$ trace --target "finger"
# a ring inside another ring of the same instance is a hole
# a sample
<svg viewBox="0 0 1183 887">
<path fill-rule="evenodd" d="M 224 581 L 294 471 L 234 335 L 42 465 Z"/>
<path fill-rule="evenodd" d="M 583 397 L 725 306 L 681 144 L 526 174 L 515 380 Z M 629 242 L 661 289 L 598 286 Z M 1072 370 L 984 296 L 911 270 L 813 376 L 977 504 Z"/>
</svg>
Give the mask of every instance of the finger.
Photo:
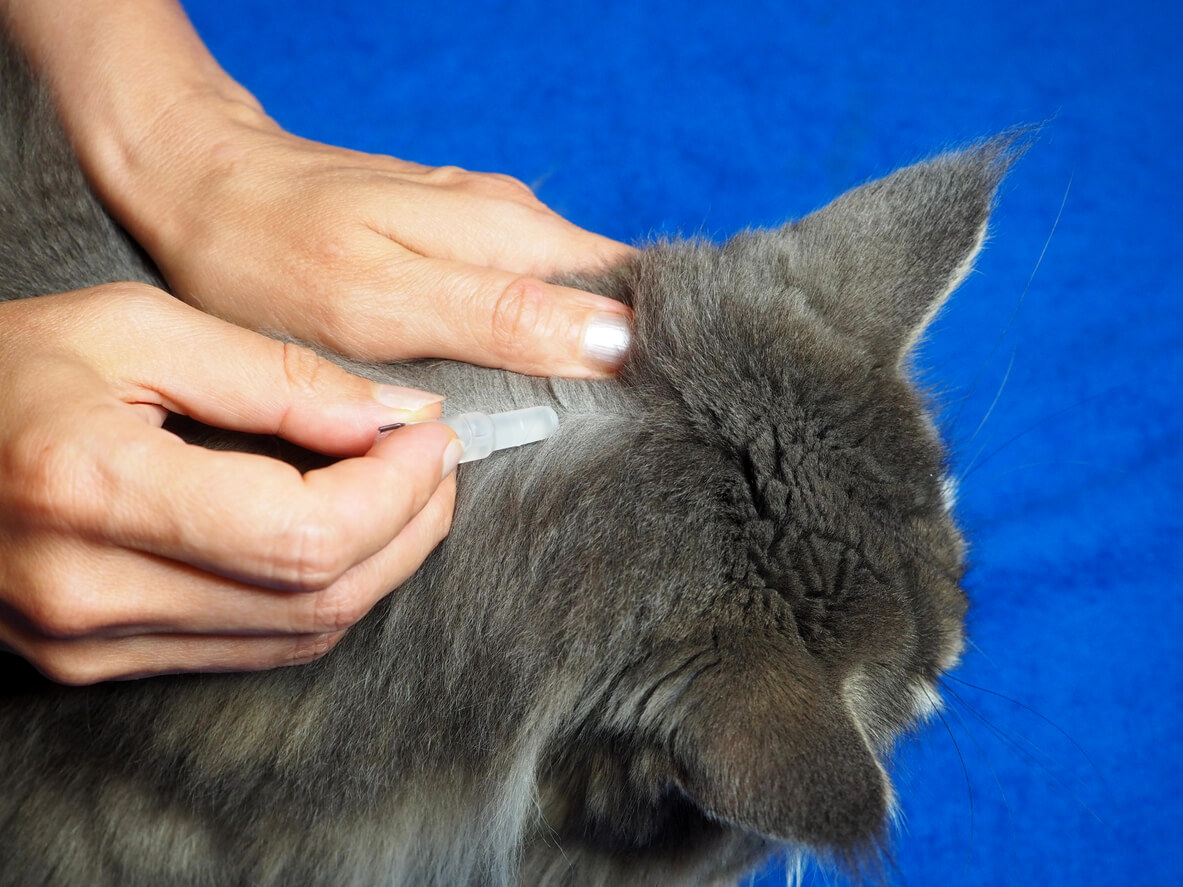
<svg viewBox="0 0 1183 887">
<path fill-rule="evenodd" d="M 106 528 L 109 539 L 116 526 L 124 528 L 123 544 L 179 560 L 250 583 L 300 591 L 324 589 L 347 570 L 386 546 L 426 504 L 445 472 L 445 451 L 455 434 L 443 424 L 429 423 L 404 429 L 377 444 L 370 452 L 303 475 L 277 461 L 241 453 L 215 453 L 188 446 L 168 447 L 148 471 L 126 450 L 117 471 L 128 479 L 110 499 Z M 183 503 L 182 509 L 153 495 L 165 483 L 171 483 L 172 498 Z"/>
<path fill-rule="evenodd" d="M 0 646 L 14 651 L 30 662 L 47 677 L 59 683 L 74 685 L 86 685 L 109 680 L 139 678 L 168 673 L 253 671 L 311 662 L 327 654 L 343 636 L 345 632 L 317 635 L 253 637 L 154 634 L 123 638 L 92 638 L 66 641 L 27 636 L 0 621 Z"/>
<path fill-rule="evenodd" d="M 384 300 L 391 306 L 389 316 L 381 317 L 376 309 L 369 314 L 366 327 L 349 330 L 350 339 L 380 357 L 442 357 L 530 374 L 593 377 L 608 375 L 623 365 L 631 335 L 631 311 L 616 300 L 500 271 L 485 269 L 450 260 L 410 257 L 391 264 L 382 287 L 400 298 Z M 370 300 L 380 305 L 381 297 Z"/>
<path fill-rule="evenodd" d="M 601 269 L 620 263 L 636 253 L 634 248 L 578 227 L 543 205 L 526 185 L 508 176 L 474 173 L 454 168 L 437 168 L 399 182 L 399 201 L 384 200 L 373 208 L 373 228 L 418 254 L 538 277 L 552 277 L 568 271 Z M 463 224 L 463 236 L 457 236 L 457 224 Z"/>
<path fill-rule="evenodd" d="M 376 554 L 358 564 L 321 592 L 298 594 L 255 587 L 164 558 L 63 537 L 53 542 L 41 541 L 41 557 L 27 568 L 6 570 L 9 607 L 4 621 L 21 629 L 26 636 L 55 640 L 110 639 L 150 634 L 257 635 L 319 635 L 345 630 L 363 618 L 377 601 L 405 582 L 449 530 L 455 485 L 450 477 L 393 540 Z"/>
<path fill-rule="evenodd" d="M 430 422 L 404 428 L 375 445 L 366 455 L 347 459 L 303 475 L 287 463 L 254 454 L 211 450 L 185 444 L 169 433 L 139 422 L 122 403 L 107 403 L 87 408 L 85 434 L 70 428 L 40 436 L 29 449 L 27 475 L 33 480 L 23 510 L 43 525 L 159 555 L 252 584 L 299 590 L 326 588 L 345 571 L 387 545 L 428 500 L 459 452 L 445 453 L 456 434 L 445 425 Z"/>
<path fill-rule="evenodd" d="M 451 528 L 456 489 L 454 476 L 449 476 L 435 492 L 427 504 L 385 548 L 356 566 L 344 576 L 338 586 L 321 593 L 320 600 L 308 605 L 301 600 L 308 595 L 289 596 L 290 624 L 298 631 L 330 631 L 350 620 L 361 609 L 363 616 L 381 599 L 397 589 L 412 576 L 446 536 Z"/>
<path fill-rule="evenodd" d="M 125 402 L 155 404 L 215 426 L 284 437 L 296 444 L 334 455 L 353 455 L 367 450 L 378 427 L 395 422 L 432 418 L 439 414 L 440 395 L 402 387 L 382 385 L 350 374 L 304 347 L 278 341 L 208 315 L 155 291 L 137 292 L 112 306 L 107 294 L 100 315 L 107 324 L 100 337 L 89 326 L 78 345 Z"/>
</svg>

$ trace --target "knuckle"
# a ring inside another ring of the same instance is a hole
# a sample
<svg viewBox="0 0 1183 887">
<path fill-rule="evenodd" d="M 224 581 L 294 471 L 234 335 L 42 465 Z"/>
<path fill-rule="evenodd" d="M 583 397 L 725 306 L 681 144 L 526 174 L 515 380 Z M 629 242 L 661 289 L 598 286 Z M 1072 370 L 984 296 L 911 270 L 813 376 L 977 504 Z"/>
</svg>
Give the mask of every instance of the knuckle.
<svg viewBox="0 0 1183 887">
<path fill-rule="evenodd" d="M 491 324 L 491 337 L 494 344 L 500 349 L 511 351 L 531 341 L 536 335 L 547 313 L 545 296 L 539 283 L 529 278 L 517 278 L 509 283 L 501 292 L 495 301 Z"/>
<path fill-rule="evenodd" d="M 281 536 L 280 548 L 277 554 L 277 578 L 299 590 L 308 591 L 318 591 L 328 588 L 349 566 L 344 555 L 346 542 L 343 532 L 334 525 L 324 520 L 315 518 L 300 522 Z"/>
<path fill-rule="evenodd" d="M 38 421 L 12 432 L 1 458 L 6 498 L 10 507 L 28 523 L 53 524 L 72 520 L 75 516 L 77 498 L 83 490 L 95 491 L 97 485 L 83 481 L 89 461 L 72 439 L 61 437 Z"/>
<path fill-rule="evenodd" d="M 34 630 L 42 637 L 57 640 L 72 640 L 89 635 L 102 626 L 101 616 L 83 596 L 71 592 L 68 586 L 52 585 L 32 589 L 31 600 L 24 606 L 24 613 Z"/>
<path fill-rule="evenodd" d="M 111 360 L 125 349 L 145 348 L 144 333 L 154 337 L 162 333 L 175 332 L 186 328 L 190 320 L 186 313 L 192 310 L 171 295 L 153 286 L 136 282 L 119 282 L 97 286 L 86 292 L 83 303 L 79 307 L 79 315 L 86 318 L 86 323 L 74 329 L 72 340 L 73 348 L 96 368 L 105 367 L 110 373 L 119 365 Z"/>
<path fill-rule="evenodd" d="M 294 641 L 290 650 L 286 661 L 286 665 L 302 665 L 318 660 L 331 651 L 344 633 L 335 633 L 301 636 Z"/>
<path fill-rule="evenodd" d="M 467 170 L 453 165 L 447 165 L 433 168 L 427 171 L 424 175 L 425 180 L 431 184 L 443 187 L 458 187 L 466 185 L 474 179 L 474 174 Z"/>
<path fill-rule="evenodd" d="M 115 677 L 99 660 L 82 652 L 56 645 L 50 648 L 34 651 L 28 657 L 43 675 L 56 683 L 71 686 L 85 686 Z"/>
<path fill-rule="evenodd" d="M 176 307 L 175 298 L 156 287 L 140 282 L 129 281 L 105 285 L 95 290 L 95 297 L 100 300 L 100 304 L 121 317 L 134 316 L 151 316 Z"/>
<path fill-rule="evenodd" d="M 314 396 L 321 390 L 328 365 L 326 361 L 309 348 L 292 342 L 283 342 L 282 347 L 282 368 L 286 382 L 293 400 Z"/>
<path fill-rule="evenodd" d="M 495 173 L 485 175 L 486 182 L 493 190 L 510 198 L 523 199 L 530 203 L 537 203 L 537 198 L 533 190 L 521 180 L 506 174 Z"/>
<path fill-rule="evenodd" d="M 317 598 L 311 630 L 315 632 L 339 632 L 351 627 L 361 620 L 369 611 L 370 605 L 356 590 L 343 587 L 338 587 L 319 594 Z"/>
<path fill-rule="evenodd" d="M 460 171 L 464 174 L 452 176 L 454 185 L 466 188 L 488 197 L 513 200 L 532 204 L 537 202 L 533 190 L 518 178 L 503 173 L 471 172 Z"/>
</svg>

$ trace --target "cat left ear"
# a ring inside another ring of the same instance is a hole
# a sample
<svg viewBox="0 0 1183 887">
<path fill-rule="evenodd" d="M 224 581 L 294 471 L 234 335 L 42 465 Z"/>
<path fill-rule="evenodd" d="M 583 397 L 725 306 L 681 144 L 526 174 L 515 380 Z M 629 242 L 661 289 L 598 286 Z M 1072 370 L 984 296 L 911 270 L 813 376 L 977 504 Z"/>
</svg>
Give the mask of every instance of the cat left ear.
<svg viewBox="0 0 1183 887">
<path fill-rule="evenodd" d="M 883 359 L 902 362 L 949 295 L 967 275 L 982 244 L 996 189 L 1009 168 L 1026 147 L 1025 130 L 998 136 L 965 151 L 943 155 L 855 189 L 780 232 L 794 284 L 802 289 L 810 302 L 834 327 L 858 339 Z"/>
<path fill-rule="evenodd" d="M 803 652 L 786 646 L 783 638 L 750 638 L 720 653 L 718 665 L 698 677 L 672 713 L 671 750 L 677 772 L 675 783 L 710 816 L 777 840 L 811 847 L 817 850 L 855 855 L 880 843 L 892 795 L 886 775 L 838 693 L 827 687 L 825 677 Z"/>
</svg>

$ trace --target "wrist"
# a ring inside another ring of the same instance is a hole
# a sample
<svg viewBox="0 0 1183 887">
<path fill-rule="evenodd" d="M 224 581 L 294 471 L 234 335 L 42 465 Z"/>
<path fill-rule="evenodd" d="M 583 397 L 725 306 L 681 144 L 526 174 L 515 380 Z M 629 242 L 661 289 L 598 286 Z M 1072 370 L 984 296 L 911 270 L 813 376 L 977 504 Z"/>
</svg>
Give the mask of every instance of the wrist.
<svg viewBox="0 0 1183 887">
<path fill-rule="evenodd" d="M 263 126 L 266 118 L 257 100 L 223 70 L 202 43 L 177 0 L 86 0 L 70 4 L 55 0 L 0 0 L 0 17 L 52 91 L 64 128 L 90 181 L 111 212 L 138 238 L 157 226 L 155 215 L 168 210 L 168 190 L 194 174 L 194 163 L 218 144 L 219 134 L 245 122 Z M 174 194 L 173 204 L 184 197 Z"/>
<path fill-rule="evenodd" d="M 222 176 L 237 166 L 245 151 L 244 134 L 277 128 L 251 94 L 230 80 L 226 83 L 191 84 L 172 93 L 151 113 L 125 123 L 99 124 L 78 135 L 76 143 L 86 174 L 107 208 L 160 265 L 176 244 L 191 242 L 195 234 L 185 212 L 197 198 L 215 191 Z"/>
</svg>

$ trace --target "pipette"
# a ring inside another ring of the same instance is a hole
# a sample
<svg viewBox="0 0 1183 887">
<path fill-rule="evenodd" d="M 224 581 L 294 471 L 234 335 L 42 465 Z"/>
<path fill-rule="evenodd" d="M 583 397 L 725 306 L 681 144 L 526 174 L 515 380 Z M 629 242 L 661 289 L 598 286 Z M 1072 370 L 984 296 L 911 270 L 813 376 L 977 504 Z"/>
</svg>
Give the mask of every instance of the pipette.
<svg viewBox="0 0 1183 887">
<path fill-rule="evenodd" d="M 545 406 L 527 408 L 491 414 L 471 412 L 436 420 L 424 420 L 440 422 L 453 429 L 464 446 L 464 453 L 459 462 L 463 463 L 483 459 L 494 451 L 517 447 L 542 440 L 552 435 L 558 428 L 559 423 L 557 415 L 552 408 Z M 378 430 L 380 436 L 410 424 L 421 424 L 400 422 L 382 426 Z"/>
</svg>

